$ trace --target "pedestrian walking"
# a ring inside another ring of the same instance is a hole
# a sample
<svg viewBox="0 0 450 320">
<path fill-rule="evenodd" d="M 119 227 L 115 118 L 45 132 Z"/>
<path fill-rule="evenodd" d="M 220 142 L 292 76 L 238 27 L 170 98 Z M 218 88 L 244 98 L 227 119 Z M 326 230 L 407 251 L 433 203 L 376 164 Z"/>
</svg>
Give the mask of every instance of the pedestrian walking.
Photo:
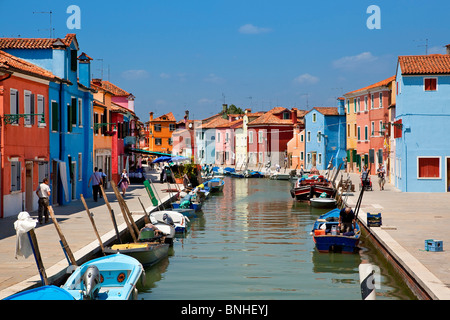
<svg viewBox="0 0 450 320">
<path fill-rule="evenodd" d="M 97 167 L 94 168 L 94 172 L 91 176 L 88 183 L 88 189 L 90 186 L 92 180 L 92 182 L 93 198 L 95 202 L 97 202 L 99 191 L 100 193 L 100 183 L 101 185 L 103 181 L 101 173 L 99 172 Z"/>
<path fill-rule="evenodd" d="M 125 193 L 130 183 L 126 170 L 127 169 L 123 169 L 123 171 L 121 175 L 121 179 L 119 183 L 120 188 L 121 186 L 123 196 L 125 196 Z"/>
<path fill-rule="evenodd" d="M 102 178 L 102 182 L 101 186 L 102 185 L 105 190 L 106 188 L 106 178 L 107 176 L 103 171 L 101 168 L 98 170 Z M 99 192 L 99 197 L 102 198 L 103 198 L 103 196 L 101 190 Z"/>
<path fill-rule="evenodd" d="M 38 202 L 39 206 L 38 213 L 38 220 L 41 225 L 43 217 L 45 218 L 45 223 L 47 223 L 49 218 L 49 210 L 48 212 L 49 198 L 51 193 L 50 191 L 49 182 L 47 178 L 44 178 L 42 182 L 38 187 L 36 191 L 36 193 L 39 198 Z"/>
<path fill-rule="evenodd" d="M 384 190 L 385 179 L 385 175 L 386 173 L 383 165 L 380 162 L 377 172 L 378 178 L 378 183 L 380 188 L 380 192 L 382 190 Z"/>
</svg>

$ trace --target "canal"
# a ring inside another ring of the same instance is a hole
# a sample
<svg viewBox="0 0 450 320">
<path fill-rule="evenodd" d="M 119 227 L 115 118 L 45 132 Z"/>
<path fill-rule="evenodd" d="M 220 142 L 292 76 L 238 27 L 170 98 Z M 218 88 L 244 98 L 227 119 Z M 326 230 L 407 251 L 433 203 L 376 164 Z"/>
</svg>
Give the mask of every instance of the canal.
<svg viewBox="0 0 450 320">
<path fill-rule="evenodd" d="M 139 286 L 139 300 L 262 300 L 266 299 L 287 300 L 293 299 L 302 300 L 312 299 L 317 300 L 361 300 L 358 266 L 363 261 L 376 265 L 380 269 L 379 284 L 376 289 L 377 299 L 406 300 L 416 299 L 405 284 L 398 278 L 384 259 L 374 249 L 363 234 L 360 243 L 361 250 L 358 254 L 321 253 L 317 252 L 310 234 L 311 227 L 316 218 L 327 210 L 315 209 L 306 204 L 295 202 L 289 194 L 290 182 L 265 179 L 235 179 L 226 177 L 223 193 L 211 196 L 204 204 L 201 212 L 191 220 L 191 227 L 189 232 L 175 240 L 168 257 L 146 270 L 145 284 Z"/>
</svg>

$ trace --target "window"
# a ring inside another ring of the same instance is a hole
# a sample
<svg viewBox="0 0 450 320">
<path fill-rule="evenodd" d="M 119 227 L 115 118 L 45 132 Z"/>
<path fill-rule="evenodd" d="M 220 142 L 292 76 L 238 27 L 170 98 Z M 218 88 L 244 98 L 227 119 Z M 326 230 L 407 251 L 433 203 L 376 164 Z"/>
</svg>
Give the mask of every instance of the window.
<svg viewBox="0 0 450 320">
<path fill-rule="evenodd" d="M 384 134 L 384 130 L 383 121 L 379 121 L 379 135 L 383 135 Z"/>
<path fill-rule="evenodd" d="M 258 143 L 263 143 L 263 133 L 262 131 L 258 131 Z"/>
<path fill-rule="evenodd" d="M 51 127 L 52 125 L 52 131 L 58 131 L 59 129 L 59 105 L 57 102 L 53 101 L 51 103 L 52 122 Z"/>
<path fill-rule="evenodd" d="M 361 110 L 360 101 L 360 97 L 358 97 L 357 100 L 357 112 L 360 112 Z"/>
<path fill-rule="evenodd" d="M 42 182 L 45 177 L 49 178 L 49 174 L 48 171 L 49 167 L 48 166 L 48 162 L 39 162 L 38 165 L 38 180 L 40 184 Z"/>
<path fill-rule="evenodd" d="M 72 132 L 72 108 L 71 104 L 67 104 L 67 132 Z M 98 122 L 97 120 L 96 122 Z"/>
<path fill-rule="evenodd" d="M 290 119 L 290 113 L 288 112 L 284 112 L 283 115 L 283 119 L 288 120 L 286 119 Z"/>
<path fill-rule="evenodd" d="M 318 165 L 321 165 L 322 163 L 322 155 L 320 152 L 318 155 Z"/>
<path fill-rule="evenodd" d="M 173 142 L 172 138 L 168 138 L 168 145 L 172 145 L 173 143 Z"/>
<path fill-rule="evenodd" d="M 351 128 L 350 124 L 347 124 L 347 136 L 349 139 L 350 135 L 350 128 Z"/>
<path fill-rule="evenodd" d="M 303 142 L 304 142 L 304 134 L 300 134 L 300 141 Z"/>
<path fill-rule="evenodd" d="M 439 179 L 441 178 L 440 169 L 440 157 L 418 157 L 418 178 L 424 178 Z"/>
<path fill-rule="evenodd" d="M 100 123 L 99 122 L 99 117 L 98 113 L 94 113 L 94 124 Z M 94 130 L 94 134 L 97 135 L 98 133 L 99 128 L 98 125 L 96 130 Z M 94 127 L 95 129 L 95 124 Z"/>
<path fill-rule="evenodd" d="M 364 132 L 365 136 L 364 134 L 365 139 L 363 140 L 367 141 L 368 139 L 368 126 L 365 126 L 365 131 Z"/>
<path fill-rule="evenodd" d="M 46 126 L 45 119 L 45 107 L 44 109 L 45 104 L 45 100 L 44 96 L 40 95 L 37 95 L 37 106 L 36 113 L 40 115 L 37 116 L 37 121 L 38 127 L 44 127 Z"/>
<path fill-rule="evenodd" d="M 371 94 L 371 109 L 374 109 L 374 94 Z"/>
<path fill-rule="evenodd" d="M 175 129 L 175 124 L 171 124 L 173 123 L 169 124 L 169 129 L 170 131 L 174 131 Z"/>
<path fill-rule="evenodd" d="M 436 91 L 437 89 L 437 78 L 424 78 L 424 90 L 427 91 Z"/>
<path fill-rule="evenodd" d="M 77 71 L 77 50 L 72 50 L 70 51 L 71 55 L 70 60 L 71 58 L 70 64 L 72 72 L 73 71 Z"/>
<path fill-rule="evenodd" d="M 307 142 L 310 142 L 311 140 L 311 134 L 309 130 L 307 133 Z"/>
<path fill-rule="evenodd" d="M 77 170 L 78 174 L 78 181 L 82 181 L 82 153 L 78 153 L 78 172 Z"/>
<path fill-rule="evenodd" d="M 312 122 L 316 122 L 316 113 L 313 113 L 312 116 Z"/>
<path fill-rule="evenodd" d="M 249 134 L 249 143 L 253 143 L 253 131 L 249 131 L 248 136 Z"/>
<path fill-rule="evenodd" d="M 383 95 L 380 91 L 379 96 L 379 108 L 383 108 L 383 106 L 382 99 Z"/>
<path fill-rule="evenodd" d="M 155 145 L 161 145 L 162 143 L 162 139 L 160 138 L 155 138 Z"/>
<path fill-rule="evenodd" d="M 321 143 L 322 135 L 321 131 L 318 131 L 317 136 L 317 142 L 320 143 Z"/>
<path fill-rule="evenodd" d="M 375 123 L 373 120 L 371 123 L 371 136 L 374 136 L 375 134 Z"/>
<path fill-rule="evenodd" d="M 368 109 L 368 98 L 366 95 L 364 98 L 365 107 L 364 105 L 364 110 L 367 111 Z"/>
<path fill-rule="evenodd" d="M 154 124 L 154 131 L 157 132 L 161 132 L 161 124 Z"/>
<path fill-rule="evenodd" d="M 302 150 L 300 153 L 300 160 L 303 161 L 304 159 L 304 153 Z"/>
<path fill-rule="evenodd" d="M 21 162 L 19 161 L 11 161 L 11 192 L 16 191 L 20 191 L 21 189 Z"/>
<path fill-rule="evenodd" d="M 355 97 L 353 101 L 354 105 L 354 113 L 358 112 L 357 111 L 357 100 Z"/>
<path fill-rule="evenodd" d="M 357 136 L 357 124 L 354 124 L 354 134 L 356 138 Z M 359 137 L 358 135 L 358 139 L 359 141 Z"/>
<path fill-rule="evenodd" d="M 27 114 L 34 114 L 34 95 L 29 91 L 25 90 L 24 93 L 24 113 Z M 33 117 L 29 115 L 24 118 L 24 123 L 26 126 L 30 126 L 34 124 L 34 117 Z"/>
<path fill-rule="evenodd" d="M 357 140 L 360 141 L 361 139 L 360 140 L 361 136 L 360 132 L 360 128 L 358 125 L 357 130 Z"/>
<path fill-rule="evenodd" d="M 347 100 L 347 114 L 350 114 L 350 100 Z"/>
<path fill-rule="evenodd" d="M 311 162 L 311 153 L 307 153 L 307 164 L 310 164 Z"/>
<path fill-rule="evenodd" d="M 19 114 L 19 95 L 18 90 L 14 89 L 10 89 L 10 114 Z M 18 124 L 18 118 L 17 120 L 12 123 L 14 124 Z"/>
<path fill-rule="evenodd" d="M 82 114 L 83 112 L 82 107 L 82 99 L 78 99 L 78 126 L 81 127 L 82 127 Z"/>
<path fill-rule="evenodd" d="M 217 140 L 220 144 L 221 140 L 221 135 L 219 131 L 217 134 Z"/>
</svg>

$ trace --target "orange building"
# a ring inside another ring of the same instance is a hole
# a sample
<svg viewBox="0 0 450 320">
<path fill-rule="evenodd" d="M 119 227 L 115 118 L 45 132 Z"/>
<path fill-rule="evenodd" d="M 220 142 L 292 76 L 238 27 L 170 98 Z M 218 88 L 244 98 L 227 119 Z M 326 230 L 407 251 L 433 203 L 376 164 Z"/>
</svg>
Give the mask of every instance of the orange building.
<svg viewBox="0 0 450 320">
<path fill-rule="evenodd" d="M 172 153 L 173 145 L 173 140 L 172 136 L 176 129 L 176 120 L 172 112 L 160 116 L 160 117 L 153 119 L 153 112 L 149 112 L 150 120 L 146 122 L 147 128 L 146 132 L 147 136 L 146 143 L 148 147 L 148 151 L 165 153 L 170 154 Z"/>
</svg>

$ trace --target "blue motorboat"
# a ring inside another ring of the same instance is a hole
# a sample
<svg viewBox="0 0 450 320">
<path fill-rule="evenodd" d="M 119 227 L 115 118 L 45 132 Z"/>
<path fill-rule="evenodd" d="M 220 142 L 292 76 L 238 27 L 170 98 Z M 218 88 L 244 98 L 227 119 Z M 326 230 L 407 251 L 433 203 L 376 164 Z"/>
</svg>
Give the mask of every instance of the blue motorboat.
<svg viewBox="0 0 450 320">
<path fill-rule="evenodd" d="M 315 222 L 311 233 L 316 247 L 319 252 L 333 252 L 352 253 L 357 252 L 358 248 L 357 246 L 360 239 L 361 232 L 359 224 L 356 221 L 354 230 L 347 233 L 340 233 L 338 229 L 340 209 L 336 208 L 320 216 Z"/>
<path fill-rule="evenodd" d="M 66 281 L 62 288 L 69 292 L 76 300 L 128 300 L 137 299 L 137 292 L 136 285 L 143 274 L 144 270 L 142 264 L 136 259 L 130 256 L 121 253 L 117 253 L 88 261 L 77 268 Z"/>
<path fill-rule="evenodd" d="M 211 179 L 203 183 L 203 186 L 204 184 L 206 190 L 208 190 L 212 193 L 222 192 L 223 191 L 224 183 L 225 183 L 224 180 L 217 178 L 213 178 L 215 179 Z"/>
<path fill-rule="evenodd" d="M 73 296 L 69 292 L 62 288 L 52 285 L 48 285 L 36 288 L 35 288 L 21 292 L 15 294 L 5 298 L 2 300 L 32 300 L 36 301 L 43 300 L 75 300 Z"/>
<path fill-rule="evenodd" d="M 264 178 L 264 173 L 260 171 L 248 170 L 246 170 L 248 171 L 244 174 L 246 178 Z"/>
<path fill-rule="evenodd" d="M 189 193 L 180 200 L 172 203 L 172 205 L 173 209 L 186 208 L 194 209 L 195 212 L 200 211 L 202 207 L 202 203 L 199 198 L 198 198 L 196 193 L 193 194 Z"/>
</svg>

